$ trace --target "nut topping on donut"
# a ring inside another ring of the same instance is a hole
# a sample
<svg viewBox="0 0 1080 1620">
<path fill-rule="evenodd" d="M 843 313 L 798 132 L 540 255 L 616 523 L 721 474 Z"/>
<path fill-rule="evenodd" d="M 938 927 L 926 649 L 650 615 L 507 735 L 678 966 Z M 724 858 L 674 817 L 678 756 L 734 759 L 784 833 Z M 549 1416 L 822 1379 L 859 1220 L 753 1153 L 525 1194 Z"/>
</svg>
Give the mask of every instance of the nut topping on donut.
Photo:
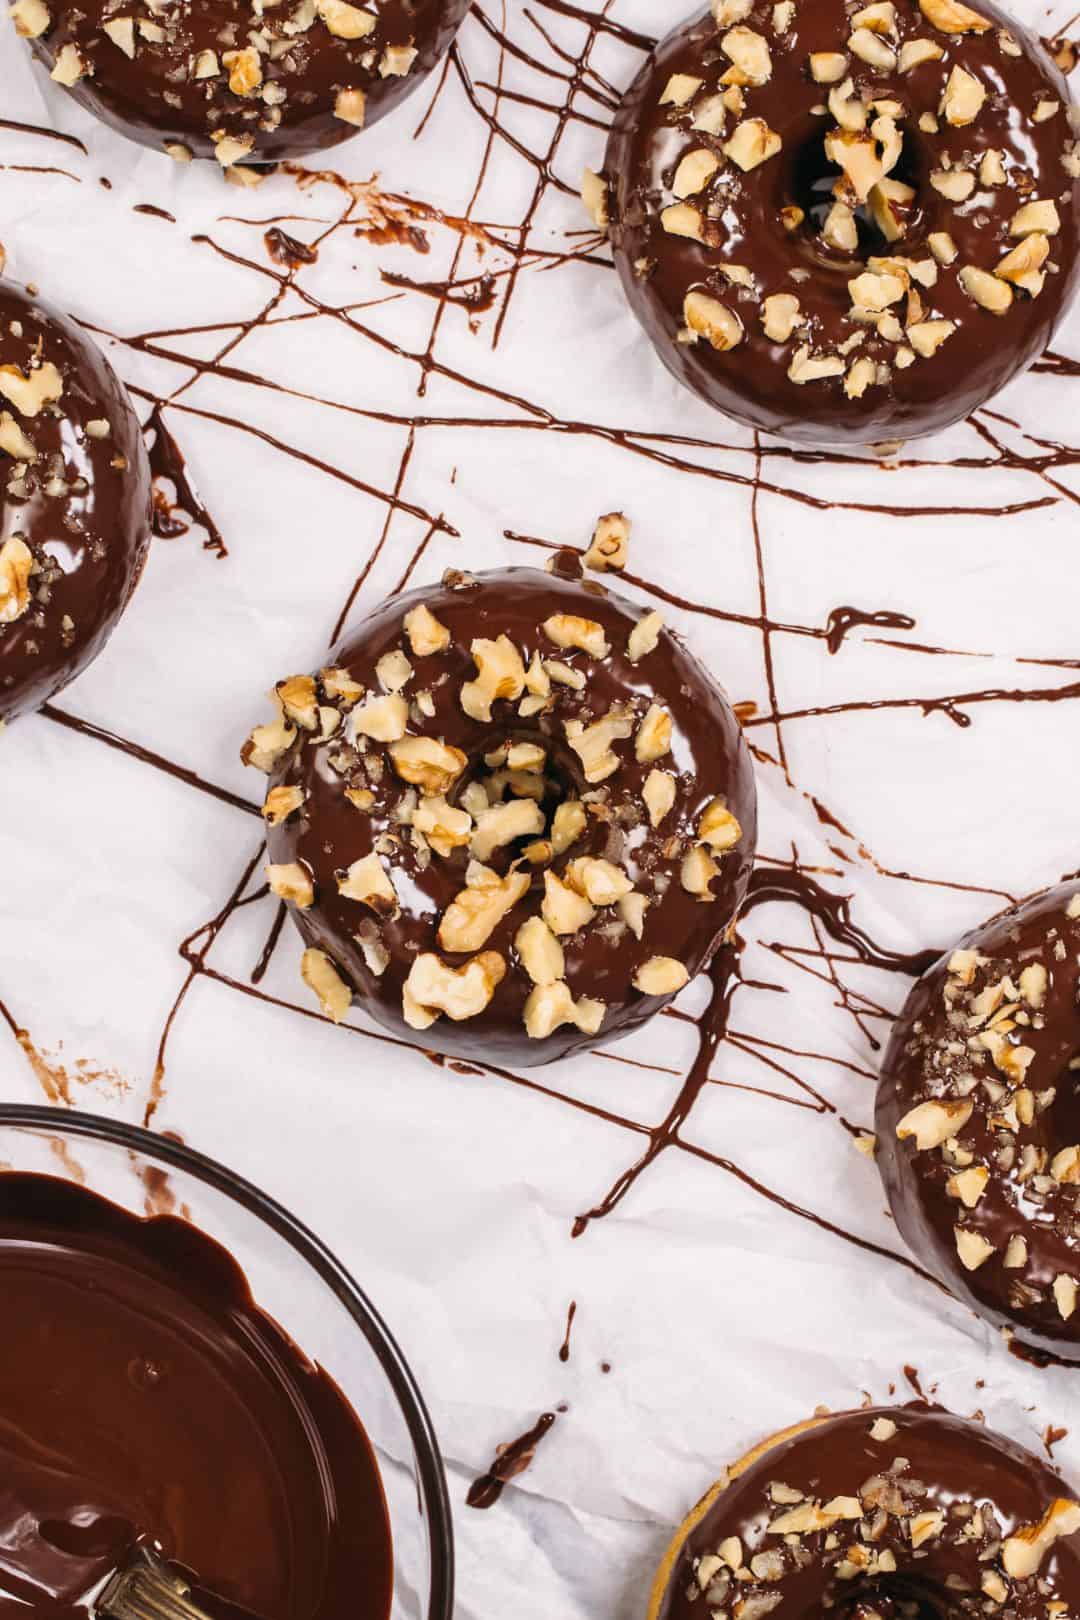
<svg viewBox="0 0 1080 1620">
<path fill-rule="evenodd" d="M 451 1026 L 474 1021 L 518 1062 L 536 1045 L 549 1055 L 640 1022 L 692 977 L 729 923 L 732 894 L 745 882 L 755 816 L 742 741 L 722 697 L 664 627 L 660 614 L 635 610 L 600 586 L 521 569 L 390 601 L 375 618 L 376 631 L 339 651 L 318 676 L 293 676 L 273 689 L 277 720 L 251 734 L 242 756 L 272 775 L 264 809 L 271 855 L 266 875 L 272 892 L 289 903 L 303 935 L 388 1023 L 422 1032 L 442 1050 L 457 1050 Z M 612 516 L 593 536 L 605 566 L 625 560 L 626 520 Z M 314 986 L 319 964 L 312 958 L 305 979 Z"/>
<path fill-rule="evenodd" d="M 615 257 L 626 292 L 670 370 L 709 400 L 754 425 L 812 439 L 845 434 L 871 418 L 879 441 L 890 418 L 908 433 L 954 419 L 1037 353 L 1077 279 L 1078 231 L 1076 190 L 1061 187 L 1061 170 L 1080 178 L 1080 149 L 1048 133 L 1062 102 L 1056 70 L 1002 26 L 993 4 L 978 12 L 952 0 L 873 0 L 866 5 L 819 0 L 780 18 L 766 0 L 740 0 L 675 30 L 634 84 L 613 125 L 603 181 Z M 914 262 L 931 261 L 942 273 L 894 314 L 840 296 L 839 265 L 850 262 L 852 282 L 879 260 L 895 257 L 899 243 Z M 797 296 L 800 321 L 769 316 L 771 301 Z M 987 317 L 1003 320 L 1002 338 L 988 339 Z M 947 371 L 939 356 L 946 337 L 951 339 Z"/>
</svg>

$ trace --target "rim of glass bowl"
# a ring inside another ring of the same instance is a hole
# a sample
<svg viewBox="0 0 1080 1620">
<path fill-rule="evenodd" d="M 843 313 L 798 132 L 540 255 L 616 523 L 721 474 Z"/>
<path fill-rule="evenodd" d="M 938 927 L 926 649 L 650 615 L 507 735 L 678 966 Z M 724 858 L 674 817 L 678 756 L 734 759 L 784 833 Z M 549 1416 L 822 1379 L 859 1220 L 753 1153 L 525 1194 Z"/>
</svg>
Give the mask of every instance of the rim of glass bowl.
<svg viewBox="0 0 1080 1620">
<path fill-rule="evenodd" d="M 431 1593 L 425 1620 L 453 1620 L 454 1552 L 451 1509 L 445 1471 L 432 1420 L 411 1369 L 387 1325 L 362 1288 L 319 1237 L 277 1201 L 237 1173 L 207 1155 L 149 1130 L 93 1113 L 44 1106 L 0 1103 L 0 1127 L 33 1128 L 112 1143 L 181 1170 L 234 1200 L 266 1224 L 312 1267 L 361 1330 L 374 1352 L 394 1392 L 415 1449 L 420 1488 L 429 1530 L 431 1559 Z"/>
</svg>

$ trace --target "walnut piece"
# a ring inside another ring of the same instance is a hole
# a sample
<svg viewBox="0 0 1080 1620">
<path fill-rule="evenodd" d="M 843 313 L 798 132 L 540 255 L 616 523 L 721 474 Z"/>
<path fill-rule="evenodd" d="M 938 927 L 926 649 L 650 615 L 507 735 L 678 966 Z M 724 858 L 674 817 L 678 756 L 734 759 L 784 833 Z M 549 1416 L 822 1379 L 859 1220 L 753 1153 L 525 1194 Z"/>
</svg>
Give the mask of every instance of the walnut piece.
<svg viewBox="0 0 1080 1620">
<path fill-rule="evenodd" d="M 0 624 L 13 623 L 26 612 L 30 603 L 29 581 L 34 565 L 33 555 L 23 540 L 17 536 L 11 536 L 0 545 Z"/>
<path fill-rule="evenodd" d="M 649 813 L 650 825 L 654 828 L 658 827 L 673 806 L 676 794 L 676 781 L 671 773 L 654 768 L 649 773 L 642 787 L 642 795 Z"/>
<path fill-rule="evenodd" d="M 413 667 L 405 653 L 400 649 L 394 649 L 379 657 L 375 667 L 376 676 L 384 691 L 397 694 L 407 685 L 414 673 Z"/>
<path fill-rule="evenodd" d="M 596 227 L 601 231 L 607 228 L 609 221 L 607 186 L 602 176 L 587 167 L 583 174 L 580 191 L 581 199 Z"/>
<path fill-rule="evenodd" d="M 799 299 L 794 294 L 781 293 L 768 296 L 763 300 L 760 318 L 766 335 L 771 341 L 783 343 L 789 340 L 801 318 Z"/>
<path fill-rule="evenodd" d="M 984 33 L 992 27 L 990 21 L 956 0 L 919 0 L 920 9 L 932 26 L 945 33 L 956 34 L 969 32 Z"/>
<path fill-rule="evenodd" d="M 672 183 L 672 192 L 676 198 L 683 200 L 696 195 L 706 187 L 720 167 L 720 162 L 714 153 L 707 148 L 697 148 L 687 153 L 677 166 Z"/>
<path fill-rule="evenodd" d="M 459 968 L 453 969 L 435 953 L 425 952 L 416 957 L 403 987 L 403 1014 L 410 1027 L 421 1029 L 428 1027 L 440 1013 L 445 1013 L 452 1021 L 459 1022 L 475 1017 L 485 1010 L 506 971 L 505 959 L 495 951 L 484 951 Z"/>
<path fill-rule="evenodd" d="M 460 694 L 461 707 L 470 718 L 486 724 L 492 721 L 491 704 L 498 699 L 516 699 L 521 696 L 525 683 L 525 671 L 520 652 L 504 633 L 496 639 L 478 638 L 471 643 L 470 650 L 478 671 L 476 679 L 463 685 Z"/>
<path fill-rule="evenodd" d="M 731 137 L 725 144 L 723 150 L 744 172 L 748 172 L 776 155 L 782 149 L 782 139 L 762 118 L 752 118 L 738 123 Z"/>
<path fill-rule="evenodd" d="M 699 840 L 708 846 L 713 853 L 722 853 L 734 847 L 742 837 L 742 826 L 720 798 L 714 798 L 706 809 L 699 824 L 697 834 Z"/>
<path fill-rule="evenodd" d="M 314 902 L 314 884 L 309 870 L 299 862 L 276 864 L 267 864 L 264 868 L 271 892 L 280 899 L 294 905 L 301 910 L 309 909 Z"/>
<path fill-rule="evenodd" d="M 22 416 L 34 417 L 47 405 L 60 399 L 63 393 L 63 379 L 53 362 L 45 362 L 25 374 L 17 367 L 11 364 L 0 366 L 0 395 L 7 399 Z"/>
<path fill-rule="evenodd" d="M 567 865 L 565 875 L 566 881 L 579 894 L 583 895 L 594 906 L 610 905 L 632 891 L 633 884 L 622 869 L 606 859 L 589 857 L 579 857 Z"/>
<path fill-rule="evenodd" d="M 597 522 L 590 545 L 583 558 L 586 567 L 599 572 L 624 569 L 628 559 L 628 549 L 631 525 L 623 514 L 614 512 L 603 516 Z"/>
<path fill-rule="evenodd" d="M 959 272 L 959 280 L 965 291 L 976 303 L 993 314 L 999 316 L 1005 314 L 1011 305 L 1013 294 L 1009 284 L 995 275 L 973 266 L 963 266 Z"/>
<path fill-rule="evenodd" d="M 595 658 L 605 658 L 610 651 L 610 646 L 604 635 L 603 627 L 595 621 L 580 616 L 564 613 L 550 615 L 543 623 L 543 631 L 555 645 L 563 649 L 580 649 Z"/>
<path fill-rule="evenodd" d="M 565 970 L 565 958 L 561 944 L 541 916 L 533 916 L 526 920 L 518 930 L 514 941 L 515 947 L 525 969 L 534 984 L 540 986 L 552 985 L 563 978 Z"/>
<path fill-rule="evenodd" d="M 334 106 L 334 115 L 337 119 L 358 128 L 363 128 L 366 120 L 366 96 L 361 88 L 342 88 L 336 94 Z"/>
<path fill-rule="evenodd" d="M 340 38 L 352 40 L 366 37 L 375 29 L 377 20 L 371 12 L 351 5 L 345 0 L 316 0 L 316 11 L 330 33 Z"/>
<path fill-rule="evenodd" d="M 51 15 L 43 0 L 16 0 L 9 10 L 9 14 L 12 18 L 16 34 L 21 37 L 33 39 L 41 37 L 51 27 Z"/>
<path fill-rule="evenodd" d="M 450 855 L 455 848 L 463 846 L 469 842 L 473 828 L 473 819 L 466 810 L 450 805 L 442 795 L 431 795 L 422 798 L 413 816 L 412 827 L 423 834 L 436 852 L 444 858 Z"/>
<path fill-rule="evenodd" d="M 932 1099 L 917 1105 L 906 1113 L 896 1126 L 896 1135 L 901 1140 L 914 1137 L 917 1151 L 927 1151 L 940 1146 L 949 1138 L 958 1135 L 972 1115 L 973 1105 L 970 1101 L 957 1099 Z"/>
<path fill-rule="evenodd" d="M 351 724 L 354 732 L 379 742 L 396 743 L 405 736 L 408 720 L 408 704 L 406 699 L 398 694 L 389 694 L 370 699 L 352 711 Z"/>
<path fill-rule="evenodd" d="M 635 738 L 635 756 L 639 763 L 650 763 L 666 755 L 670 750 L 672 731 L 672 717 L 667 710 L 653 702 L 642 721 Z"/>
<path fill-rule="evenodd" d="M 400 908 L 397 894 L 390 876 L 376 853 L 371 853 L 351 863 L 347 870 L 337 875 L 338 890 L 343 897 L 366 905 L 380 917 L 389 918 L 396 916 Z"/>
<path fill-rule="evenodd" d="M 523 1012 L 525 1026 L 528 1036 L 533 1039 L 544 1039 L 566 1023 L 572 1023 L 585 1034 L 596 1034 L 599 1030 L 606 1011 L 605 1003 L 584 997 L 575 1002 L 567 984 L 561 980 L 551 984 L 536 986 L 527 999 Z"/>
<path fill-rule="evenodd" d="M 306 790 L 297 785 L 291 786 L 279 785 L 269 790 L 262 809 L 262 814 L 270 826 L 278 826 L 302 806 L 307 796 Z"/>
<path fill-rule="evenodd" d="M 1055 1498 L 1037 1523 L 1022 1526 L 1004 1540 L 1002 1547 L 1002 1563 L 1007 1574 L 1015 1579 L 1025 1579 L 1037 1574 L 1044 1557 L 1053 1543 L 1060 1537 L 1074 1534 L 1080 1527 L 1080 1504 L 1070 1499 Z"/>
<path fill-rule="evenodd" d="M 477 860 L 486 862 L 495 850 L 522 836 L 543 832 L 545 824 L 545 818 L 538 804 L 530 798 L 521 798 L 494 805 L 479 815 L 470 843 L 470 853 Z"/>
<path fill-rule="evenodd" d="M 683 888 L 703 902 L 714 900 L 710 885 L 719 874 L 720 868 L 703 847 L 698 845 L 693 847 L 683 860 L 680 873 L 680 878 Z"/>
<path fill-rule="evenodd" d="M 550 837 L 553 851 L 556 856 L 566 851 L 584 833 L 587 823 L 587 815 L 584 805 L 578 800 L 567 800 L 558 805 L 553 816 Z"/>
<path fill-rule="evenodd" d="M 705 337 L 712 347 L 719 352 L 725 352 L 737 346 L 744 338 L 744 327 L 740 317 L 719 300 L 697 289 L 687 293 L 684 299 L 683 312 L 687 332 L 695 339 Z"/>
<path fill-rule="evenodd" d="M 304 951 L 301 960 L 301 975 L 304 982 L 317 996 L 322 1012 L 335 1023 L 340 1023 L 347 1013 L 352 1001 L 352 991 L 340 975 L 328 955 L 320 949 L 311 947 Z"/>
<path fill-rule="evenodd" d="M 552 933 L 559 936 L 573 934 L 590 922 L 596 913 L 592 904 L 548 869 L 544 874 L 545 895 L 541 905 L 541 915 Z"/>
<path fill-rule="evenodd" d="M 466 768 L 469 759 L 462 751 L 437 739 L 420 736 L 407 736 L 391 744 L 388 751 L 395 771 L 402 779 L 420 788 L 425 794 L 436 795 L 445 794 Z"/>
<path fill-rule="evenodd" d="M 586 780 L 591 786 L 599 783 L 619 769 L 620 761 L 610 745 L 615 741 L 628 738 L 633 730 L 633 719 L 628 711 L 614 707 L 607 714 L 587 726 L 580 720 L 567 720 L 564 728 L 568 742 L 581 761 Z"/>
<path fill-rule="evenodd" d="M 528 873 L 512 871 L 504 878 L 478 862 L 472 860 L 466 873 L 466 887 L 459 891 L 444 913 L 438 932 L 439 943 L 445 950 L 453 952 L 471 952 L 481 949 L 497 926 L 527 892 L 531 881 Z"/>
<path fill-rule="evenodd" d="M 652 996 L 662 996 L 675 993 L 689 981 L 689 975 L 684 965 L 676 959 L 664 956 L 654 956 L 642 963 L 633 977 L 633 986 L 644 994 Z"/>
</svg>

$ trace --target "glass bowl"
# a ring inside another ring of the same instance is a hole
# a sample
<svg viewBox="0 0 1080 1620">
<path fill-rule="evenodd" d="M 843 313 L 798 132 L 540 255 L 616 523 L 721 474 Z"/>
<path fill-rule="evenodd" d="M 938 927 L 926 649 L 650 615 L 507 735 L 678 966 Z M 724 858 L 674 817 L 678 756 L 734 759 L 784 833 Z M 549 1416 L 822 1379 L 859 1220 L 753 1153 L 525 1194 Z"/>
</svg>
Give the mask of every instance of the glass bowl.
<svg viewBox="0 0 1080 1620">
<path fill-rule="evenodd" d="M 229 1251 L 245 1271 L 255 1300 L 340 1387 L 359 1416 L 376 1451 L 388 1505 L 394 1549 L 393 1620 L 451 1620 L 453 1605 L 453 1548 L 451 1515 L 444 1471 L 431 1420 L 405 1359 L 375 1308 L 343 1266 L 308 1229 L 271 1198 L 227 1168 L 172 1139 L 93 1114 L 45 1107 L 0 1104 L 0 1172 L 34 1172 L 83 1183 L 89 1190 L 138 1215 L 171 1213 L 186 1218 Z"/>
</svg>

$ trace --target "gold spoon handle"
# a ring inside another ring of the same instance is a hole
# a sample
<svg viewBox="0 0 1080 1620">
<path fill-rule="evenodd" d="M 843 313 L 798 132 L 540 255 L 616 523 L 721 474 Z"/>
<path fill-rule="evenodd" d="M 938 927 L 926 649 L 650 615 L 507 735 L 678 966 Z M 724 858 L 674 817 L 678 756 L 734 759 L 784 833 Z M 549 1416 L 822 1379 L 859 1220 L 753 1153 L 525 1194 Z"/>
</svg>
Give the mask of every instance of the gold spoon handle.
<svg viewBox="0 0 1080 1620">
<path fill-rule="evenodd" d="M 129 1563 L 112 1577 L 101 1593 L 95 1605 L 96 1613 L 111 1620 L 209 1620 L 208 1616 L 191 1598 L 189 1584 L 146 1546 L 138 1549 Z"/>
</svg>

